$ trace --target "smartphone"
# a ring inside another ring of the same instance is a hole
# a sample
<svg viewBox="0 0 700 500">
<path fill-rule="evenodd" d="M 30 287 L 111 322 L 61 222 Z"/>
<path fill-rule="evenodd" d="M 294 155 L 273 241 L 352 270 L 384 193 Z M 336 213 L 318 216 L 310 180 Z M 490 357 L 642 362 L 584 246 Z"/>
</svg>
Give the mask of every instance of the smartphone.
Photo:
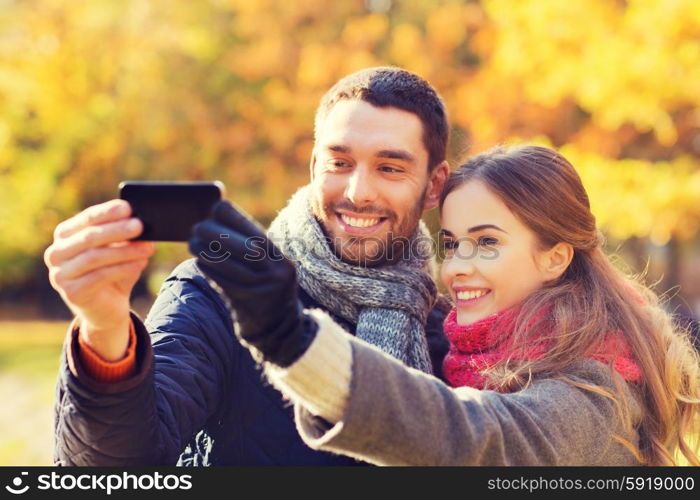
<svg viewBox="0 0 700 500">
<path fill-rule="evenodd" d="M 191 238 L 193 226 L 209 216 L 212 208 L 216 203 L 225 197 L 225 187 L 221 181 L 203 182 L 150 181 L 124 181 L 119 184 L 119 196 L 131 204 L 133 215 L 141 220 L 144 226 L 143 233 L 132 240 L 185 242 Z"/>
</svg>

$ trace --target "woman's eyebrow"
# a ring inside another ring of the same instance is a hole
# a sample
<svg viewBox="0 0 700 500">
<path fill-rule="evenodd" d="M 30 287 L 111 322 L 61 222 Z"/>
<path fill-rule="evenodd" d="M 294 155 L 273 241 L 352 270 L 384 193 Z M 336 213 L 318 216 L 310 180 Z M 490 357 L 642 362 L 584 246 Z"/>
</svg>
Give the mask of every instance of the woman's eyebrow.
<svg viewBox="0 0 700 500">
<path fill-rule="evenodd" d="M 506 231 L 495 225 L 491 224 L 484 224 L 480 225 L 474 226 L 468 229 L 467 233 L 477 232 L 486 229 L 494 229 L 508 234 Z M 454 237 L 454 234 L 450 231 L 446 229 L 440 229 L 438 234 L 448 237 Z"/>
<path fill-rule="evenodd" d="M 483 224 L 481 225 L 473 226 L 467 230 L 467 233 L 470 233 L 480 231 L 486 229 L 494 229 L 505 233 L 508 234 L 507 231 L 506 231 L 499 227 L 495 225 L 491 224 Z"/>
</svg>

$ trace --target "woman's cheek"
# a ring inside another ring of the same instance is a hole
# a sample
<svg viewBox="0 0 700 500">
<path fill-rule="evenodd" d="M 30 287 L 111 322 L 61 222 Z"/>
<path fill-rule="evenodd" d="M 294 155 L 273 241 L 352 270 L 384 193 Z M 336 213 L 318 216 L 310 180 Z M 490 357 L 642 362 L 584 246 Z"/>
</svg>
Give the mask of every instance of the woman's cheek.
<svg viewBox="0 0 700 500">
<path fill-rule="evenodd" d="M 444 258 L 440 268 L 440 278 L 442 283 L 445 287 L 451 293 L 450 287 L 451 283 L 451 279 L 448 271 L 448 267 L 450 263 L 450 258 L 452 257 L 446 255 Z"/>
<path fill-rule="evenodd" d="M 498 259 L 500 255 L 500 250 L 495 246 L 491 246 L 489 247 L 485 247 L 480 253 L 480 258 L 484 261 L 489 262 L 494 261 Z"/>
</svg>

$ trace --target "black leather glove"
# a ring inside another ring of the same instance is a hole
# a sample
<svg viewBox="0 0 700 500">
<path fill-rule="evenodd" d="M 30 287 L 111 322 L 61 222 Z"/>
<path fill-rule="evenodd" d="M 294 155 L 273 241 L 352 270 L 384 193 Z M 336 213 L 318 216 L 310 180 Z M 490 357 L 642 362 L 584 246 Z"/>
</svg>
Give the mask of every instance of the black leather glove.
<svg viewBox="0 0 700 500">
<path fill-rule="evenodd" d="M 309 315 L 305 314 L 297 296 L 297 283 L 295 267 L 267 237 L 263 229 L 242 211 L 235 208 L 227 201 L 221 201 L 215 205 L 209 218 L 195 226 L 189 245 L 190 252 L 197 257 L 197 263 L 204 273 L 220 287 L 227 296 L 234 313 L 236 334 L 243 343 L 254 346 L 262 355 L 264 360 L 283 367 L 291 365 L 305 352 L 315 337 L 317 329 L 316 323 Z"/>
</svg>

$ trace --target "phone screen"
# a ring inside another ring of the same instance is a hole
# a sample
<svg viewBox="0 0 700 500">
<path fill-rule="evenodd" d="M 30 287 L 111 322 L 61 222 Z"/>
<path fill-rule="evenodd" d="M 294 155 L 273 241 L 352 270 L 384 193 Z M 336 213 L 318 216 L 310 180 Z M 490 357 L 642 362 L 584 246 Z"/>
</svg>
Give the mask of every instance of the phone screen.
<svg viewBox="0 0 700 500">
<path fill-rule="evenodd" d="M 225 191 L 224 185 L 220 181 L 206 182 L 133 181 L 124 181 L 119 185 L 120 197 L 130 203 L 134 215 L 143 222 L 144 232 L 133 240 L 158 241 L 187 241 L 191 238 L 193 226 L 210 215 L 212 207 L 223 198 Z"/>
</svg>

